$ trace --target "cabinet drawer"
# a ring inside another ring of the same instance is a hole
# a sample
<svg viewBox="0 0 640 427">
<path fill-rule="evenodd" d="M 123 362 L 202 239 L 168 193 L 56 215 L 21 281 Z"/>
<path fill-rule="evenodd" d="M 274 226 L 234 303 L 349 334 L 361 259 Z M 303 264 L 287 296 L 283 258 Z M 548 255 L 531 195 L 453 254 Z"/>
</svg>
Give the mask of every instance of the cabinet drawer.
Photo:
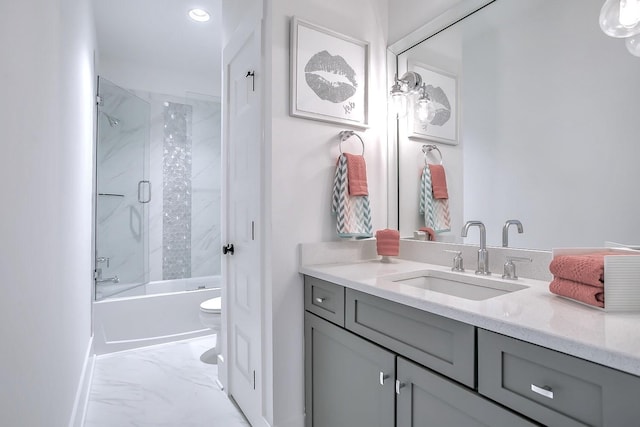
<svg viewBox="0 0 640 427">
<path fill-rule="evenodd" d="M 323 318 L 340 326 L 344 327 L 344 287 L 325 281 L 316 278 L 304 276 L 305 294 L 305 310 L 309 311 Z"/>
<path fill-rule="evenodd" d="M 623 426 L 638 425 L 640 418 L 640 378 L 565 354 L 484 330 L 478 330 L 478 388 L 479 392 L 537 421 L 554 426 L 576 426 L 580 425 L 601 426 Z"/>
<path fill-rule="evenodd" d="M 345 327 L 420 364 L 430 368 L 470 387 L 475 388 L 475 327 L 466 324 L 353 290 L 346 289 L 346 310 Z"/>
</svg>

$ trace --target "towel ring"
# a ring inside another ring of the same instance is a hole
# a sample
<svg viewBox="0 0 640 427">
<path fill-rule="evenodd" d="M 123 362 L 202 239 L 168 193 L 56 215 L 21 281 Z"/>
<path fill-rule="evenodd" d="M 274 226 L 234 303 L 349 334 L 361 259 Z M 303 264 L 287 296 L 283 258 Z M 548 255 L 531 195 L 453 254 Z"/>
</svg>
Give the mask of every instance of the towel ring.
<svg viewBox="0 0 640 427">
<path fill-rule="evenodd" d="M 424 153 L 424 157 L 425 165 L 427 165 L 427 154 L 434 150 L 437 151 L 440 157 L 440 165 L 444 164 L 443 163 L 443 156 L 441 152 L 437 146 L 433 144 L 426 144 L 422 146 L 422 152 Z"/>
<path fill-rule="evenodd" d="M 342 147 L 342 143 L 349 139 L 349 138 L 353 136 L 357 137 L 360 141 L 362 145 L 362 155 L 364 155 L 365 147 L 364 141 L 363 140 L 358 134 L 351 130 L 344 130 L 340 132 L 339 131 L 340 142 L 339 146 L 340 154 L 343 154 Z"/>
</svg>

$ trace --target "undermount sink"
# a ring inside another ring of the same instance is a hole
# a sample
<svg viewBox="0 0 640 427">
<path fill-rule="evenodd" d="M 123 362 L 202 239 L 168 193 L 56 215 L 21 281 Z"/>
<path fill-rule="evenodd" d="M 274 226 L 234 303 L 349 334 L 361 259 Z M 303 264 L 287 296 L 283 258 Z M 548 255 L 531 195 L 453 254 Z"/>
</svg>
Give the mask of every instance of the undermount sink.
<svg viewBox="0 0 640 427">
<path fill-rule="evenodd" d="M 423 271 L 408 273 L 387 277 L 390 281 L 407 285 L 418 288 L 450 295 L 471 300 L 484 300 L 528 288 L 527 286 L 506 281 L 487 278 L 479 276 L 470 276 L 457 273 L 433 270 L 425 270 Z"/>
</svg>

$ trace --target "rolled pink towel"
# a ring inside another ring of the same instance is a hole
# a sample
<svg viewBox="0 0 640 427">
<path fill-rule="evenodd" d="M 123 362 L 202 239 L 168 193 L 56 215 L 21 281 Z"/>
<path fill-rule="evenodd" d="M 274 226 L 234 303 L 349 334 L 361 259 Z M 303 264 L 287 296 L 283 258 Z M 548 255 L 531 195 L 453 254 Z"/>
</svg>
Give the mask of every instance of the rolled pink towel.
<svg viewBox="0 0 640 427">
<path fill-rule="evenodd" d="M 549 289 L 552 293 L 563 296 L 591 305 L 604 308 L 604 290 L 602 287 L 592 286 L 570 280 L 555 277 L 549 285 Z"/>
<path fill-rule="evenodd" d="M 607 255 L 628 255 L 624 253 L 612 251 L 603 251 L 588 254 L 574 255 L 561 255 L 554 257 L 549 266 L 550 272 L 557 277 L 583 283 L 593 286 L 604 287 L 604 257 Z M 629 253 L 629 255 L 638 255 L 633 253 Z"/>
<path fill-rule="evenodd" d="M 398 230 L 389 229 L 385 229 L 376 231 L 376 241 L 377 251 L 378 255 L 385 256 L 399 256 L 399 242 L 400 234 Z"/>
</svg>

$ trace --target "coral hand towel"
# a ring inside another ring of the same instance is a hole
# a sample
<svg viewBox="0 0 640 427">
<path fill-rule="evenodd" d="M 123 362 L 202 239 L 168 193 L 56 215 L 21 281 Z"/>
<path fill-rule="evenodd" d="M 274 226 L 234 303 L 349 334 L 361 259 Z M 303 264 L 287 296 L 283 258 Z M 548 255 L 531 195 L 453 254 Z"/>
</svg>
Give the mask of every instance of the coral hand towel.
<svg viewBox="0 0 640 427">
<path fill-rule="evenodd" d="M 368 196 L 368 190 L 365 158 L 361 155 L 357 155 L 345 153 L 347 160 L 347 168 L 348 178 L 349 194 L 352 196 Z"/>
<path fill-rule="evenodd" d="M 561 278 L 555 277 L 549 286 L 549 289 L 552 293 L 563 296 L 591 305 L 604 308 L 604 290 L 602 287 L 592 286 Z"/>
<path fill-rule="evenodd" d="M 398 230 L 389 229 L 385 229 L 376 231 L 376 239 L 377 253 L 382 256 L 398 256 L 399 252 L 399 239 L 400 235 Z"/>
<path fill-rule="evenodd" d="M 427 235 L 427 240 L 431 241 L 435 241 L 436 237 L 435 232 L 432 228 L 428 227 L 422 227 L 418 230 L 425 232 Z"/>
<path fill-rule="evenodd" d="M 433 195 L 434 199 L 448 199 L 448 192 L 445 173 L 443 165 L 433 165 L 429 164 L 428 166 L 430 170 Z"/>
<path fill-rule="evenodd" d="M 578 255 L 561 255 L 554 257 L 549 266 L 549 270 L 554 276 L 594 286 L 604 287 L 604 257 L 607 255 L 623 255 L 619 252 L 604 251 L 595 253 Z"/>
</svg>

